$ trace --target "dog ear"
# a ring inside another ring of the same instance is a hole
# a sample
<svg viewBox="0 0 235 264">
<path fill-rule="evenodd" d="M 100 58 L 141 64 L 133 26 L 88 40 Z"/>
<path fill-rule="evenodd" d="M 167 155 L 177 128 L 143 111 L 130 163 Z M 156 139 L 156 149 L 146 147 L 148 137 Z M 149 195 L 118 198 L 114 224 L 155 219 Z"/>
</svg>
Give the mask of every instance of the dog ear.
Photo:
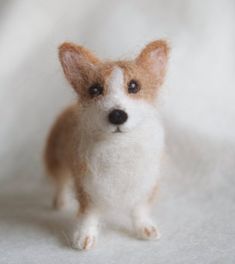
<svg viewBox="0 0 235 264">
<path fill-rule="evenodd" d="M 84 81 L 89 80 L 89 73 L 95 69 L 95 64 L 96 66 L 99 62 L 100 63 L 99 59 L 94 56 L 90 51 L 81 46 L 76 45 L 72 43 L 68 43 L 66 42 L 59 46 L 59 58 L 65 75 L 67 79 L 76 91 L 79 92 L 81 85 Z"/>
<path fill-rule="evenodd" d="M 136 59 L 136 63 L 148 71 L 152 76 L 156 78 L 157 81 L 161 83 L 163 82 L 166 70 L 167 62 L 168 62 L 169 48 L 168 43 L 164 40 L 158 40 L 150 43 L 144 48 Z"/>
</svg>

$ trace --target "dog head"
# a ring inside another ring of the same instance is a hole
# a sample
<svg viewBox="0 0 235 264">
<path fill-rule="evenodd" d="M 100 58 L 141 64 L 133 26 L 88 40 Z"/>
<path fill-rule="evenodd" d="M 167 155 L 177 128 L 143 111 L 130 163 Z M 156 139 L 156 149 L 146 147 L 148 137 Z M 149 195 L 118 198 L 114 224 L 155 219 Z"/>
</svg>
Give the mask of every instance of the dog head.
<svg viewBox="0 0 235 264">
<path fill-rule="evenodd" d="M 79 103 L 81 107 L 81 111 L 80 116 L 82 124 L 88 133 L 123 133 L 128 132 L 134 129 L 149 118 L 154 110 L 154 104 L 159 88 L 162 84 L 164 79 L 168 57 L 169 49 L 167 43 L 162 40 L 158 40 L 147 45 L 134 60 L 126 61 L 102 61 L 89 51 L 83 47 L 70 43 L 64 43 L 59 48 L 59 57 L 66 77 L 79 96 Z"/>
</svg>

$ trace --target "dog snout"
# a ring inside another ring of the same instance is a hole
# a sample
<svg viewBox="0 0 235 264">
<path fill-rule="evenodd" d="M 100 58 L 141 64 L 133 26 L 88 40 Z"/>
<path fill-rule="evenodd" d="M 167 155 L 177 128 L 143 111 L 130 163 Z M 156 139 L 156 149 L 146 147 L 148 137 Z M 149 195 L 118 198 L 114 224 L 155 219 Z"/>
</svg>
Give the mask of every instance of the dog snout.
<svg viewBox="0 0 235 264">
<path fill-rule="evenodd" d="M 113 110 L 109 113 L 108 118 L 109 122 L 114 125 L 120 125 L 126 122 L 128 118 L 128 116 L 126 112 L 122 110 L 118 109 L 115 109 Z"/>
</svg>

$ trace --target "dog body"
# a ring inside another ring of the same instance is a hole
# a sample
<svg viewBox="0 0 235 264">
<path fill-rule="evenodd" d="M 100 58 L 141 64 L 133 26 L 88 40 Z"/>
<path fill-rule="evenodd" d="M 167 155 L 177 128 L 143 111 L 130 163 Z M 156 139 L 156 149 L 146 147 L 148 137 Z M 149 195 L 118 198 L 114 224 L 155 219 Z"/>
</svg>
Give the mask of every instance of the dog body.
<svg viewBox="0 0 235 264">
<path fill-rule="evenodd" d="M 74 235 L 74 247 L 81 249 L 88 249 L 92 247 L 97 239 L 99 219 L 104 216 L 106 212 L 114 211 L 130 215 L 137 234 L 140 238 L 150 239 L 159 237 L 159 233 L 149 217 L 149 209 L 155 195 L 158 185 L 160 162 L 164 144 L 164 134 L 155 105 L 157 92 L 163 81 L 168 51 L 165 41 L 156 41 L 148 45 L 134 61 L 101 62 L 88 51 L 81 47 L 66 43 L 60 47 L 60 58 L 66 77 L 79 95 L 78 103 L 64 111 L 56 122 L 50 133 L 47 144 L 45 158 L 48 171 L 55 180 L 57 188 L 55 199 L 55 207 L 61 207 L 64 202 L 63 198 L 64 187 L 70 175 L 74 180 L 77 196 L 80 206 L 79 223 Z"/>
<path fill-rule="evenodd" d="M 161 127 L 158 122 L 156 116 L 148 126 L 141 126 L 126 135 L 122 133 L 112 137 L 98 141 L 88 140 L 87 145 L 87 150 L 85 153 L 81 148 L 78 156 L 83 157 L 88 167 L 87 175 L 84 179 L 84 187 L 86 192 L 90 194 L 92 199 L 98 208 L 111 210 L 116 209 L 124 210 L 124 208 L 129 210 L 145 200 L 147 201 L 148 197 L 155 186 L 159 175 L 160 156 L 163 148 L 163 132 Z M 145 139 L 151 138 L 150 142 Z"/>
</svg>

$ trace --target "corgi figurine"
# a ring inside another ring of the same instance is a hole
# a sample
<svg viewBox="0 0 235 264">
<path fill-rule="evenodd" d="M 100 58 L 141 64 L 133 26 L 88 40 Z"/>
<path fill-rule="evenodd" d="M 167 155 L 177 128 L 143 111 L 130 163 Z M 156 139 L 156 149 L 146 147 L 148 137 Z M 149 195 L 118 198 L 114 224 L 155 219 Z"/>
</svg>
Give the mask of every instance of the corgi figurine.
<svg viewBox="0 0 235 264">
<path fill-rule="evenodd" d="M 156 195 L 160 173 L 159 169 L 164 145 L 164 132 L 155 105 L 159 90 L 164 80 L 168 58 L 169 50 L 167 42 L 163 40 L 156 40 L 147 45 L 134 60 L 102 61 L 84 47 L 69 43 L 63 43 L 59 48 L 59 57 L 65 76 L 78 95 L 77 103 L 69 107 L 58 117 L 48 137 L 45 153 L 46 168 L 50 176 L 54 179 L 56 190 L 54 200 L 54 206 L 59 209 L 65 204 L 64 197 L 65 188 L 70 179 L 73 179 L 77 199 L 79 203 L 79 213 L 77 219 L 78 223 L 73 236 L 73 247 L 83 250 L 91 249 L 97 240 L 100 220 L 109 212 L 116 212 L 116 215 L 121 214 L 128 215 L 133 223 L 133 229 L 138 237 L 142 239 L 156 239 L 160 237 L 158 229 L 150 217 L 150 210 Z"/>
</svg>

